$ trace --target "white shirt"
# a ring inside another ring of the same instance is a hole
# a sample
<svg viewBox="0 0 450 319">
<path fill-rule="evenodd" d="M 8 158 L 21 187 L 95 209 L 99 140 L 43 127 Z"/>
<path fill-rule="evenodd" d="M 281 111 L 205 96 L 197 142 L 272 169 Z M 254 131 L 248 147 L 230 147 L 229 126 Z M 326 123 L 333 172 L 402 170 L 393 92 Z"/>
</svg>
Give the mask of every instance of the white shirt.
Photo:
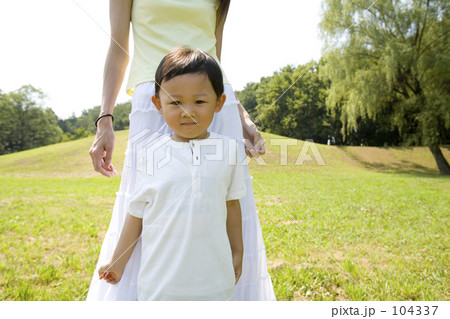
<svg viewBox="0 0 450 319">
<path fill-rule="evenodd" d="M 243 171 L 236 140 L 212 132 L 207 139 L 187 142 L 175 142 L 167 134 L 150 141 L 139 163 L 135 191 L 129 205 L 129 214 L 143 219 L 141 268 L 138 277 L 138 300 L 231 300 L 235 281 L 230 245 L 226 229 L 227 208 L 226 201 L 242 198 L 246 195 L 246 189 Z"/>
</svg>

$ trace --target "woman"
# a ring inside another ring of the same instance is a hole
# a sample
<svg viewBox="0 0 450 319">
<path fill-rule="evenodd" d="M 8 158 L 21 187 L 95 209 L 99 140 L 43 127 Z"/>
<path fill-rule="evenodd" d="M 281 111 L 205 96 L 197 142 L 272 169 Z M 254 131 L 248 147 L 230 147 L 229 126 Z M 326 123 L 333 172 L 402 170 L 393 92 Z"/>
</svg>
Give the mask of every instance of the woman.
<svg viewBox="0 0 450 319">
<path fill-rule="evenodd" d="M 200 0 L 110 0 L 111 42 L 105 65 L 102 101 L 96 136 L 90 151 L 95 170 L 108 177 L 114 176 L 116 173 L 111 162 L 114 145 L 114 135 L 111 116 L 101 117 L 107 114 L 112 114 L 116 99 L 122 83 L 129 58 L 128 48 L 130 21 L 133 26 L 133 36 L 135 49 L 126 91 L 133 96 L 128 148 L 120 187 L 114 207 L 111 222 L 104 240 L 99 258 L 98 265 L 110 258 L 117 242 L 125 219 L 125 208 L 132 193 L 135 179 L 136 165 L 134 157 L 142 139 L 155 132 L 162 133 L 172 133 L 150 100 L 155 91 L 154 74 L 160 60 L 175 47 L 183 45 L 201 49 L 220 61 L 223 29 L 230 1 Z M 243 271 L 232 300 L 275 300 L 273 289 L 267 269 L 265 252 L 248 169 L 246 168 L 247 196 L 241 200 L 244 249 Z M 221 112 L 216 115 L 210 127 L 211 131 L 236 138 L 244 137 L 251 143 L 246 143 L 246 154 L 257 156 L 265 153 L 261 136 L 245 110 L 236 99 L 224 73 L 225 91 L 227 99 Z M 112 286 L 100 281 L 95 270 L 88 295 L 87 300 L 136 300 L 136 280 L 139 269 L 140 255 L 140 243 L 138 242 L 124 272 L 121 282 Z"/>
</svg>

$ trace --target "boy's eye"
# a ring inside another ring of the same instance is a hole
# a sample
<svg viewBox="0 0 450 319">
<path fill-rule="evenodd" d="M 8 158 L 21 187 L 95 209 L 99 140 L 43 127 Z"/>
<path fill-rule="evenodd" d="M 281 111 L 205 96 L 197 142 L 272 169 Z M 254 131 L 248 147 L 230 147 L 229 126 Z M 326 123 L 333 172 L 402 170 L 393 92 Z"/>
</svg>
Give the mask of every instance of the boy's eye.
<svg viewBox="0 0 450 319">
<path fill-rule="evenodd" d="M 206 102 L 202 100 L 198 100 L 197 99 L 196 104 L 201 104 L 206 103 Z"/>
<path fill-rule="evenodd" d="M 181 102 L 179 101 L 173 101 L 169 104 L 179 106 L 181 105 Z"/>
</svg>

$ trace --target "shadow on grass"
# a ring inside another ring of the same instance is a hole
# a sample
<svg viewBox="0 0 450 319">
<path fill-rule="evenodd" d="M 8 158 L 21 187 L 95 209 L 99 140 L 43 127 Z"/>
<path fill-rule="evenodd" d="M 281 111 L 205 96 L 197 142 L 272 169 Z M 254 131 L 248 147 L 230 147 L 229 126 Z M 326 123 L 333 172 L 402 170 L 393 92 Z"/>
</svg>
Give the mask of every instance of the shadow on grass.
<svg viewBox="0 0 450 319">
<path fill-rule="evenodd" d="M 347 147 L 343 146 L 338 146 L 338 149 L 344 153 L 350 158 L 358 163 L 365 168 L 369 170 L 385 173 L 395 173 L 412 175 L 417 176 L 440 177 L 439 172 L 436 168 L 432 168 L 419 164 L 415 162 L 402 159 L 394 162 L 377 162 L 375 163 L 365 160 L 360 156 L 351 150 Z"/>
</svg>

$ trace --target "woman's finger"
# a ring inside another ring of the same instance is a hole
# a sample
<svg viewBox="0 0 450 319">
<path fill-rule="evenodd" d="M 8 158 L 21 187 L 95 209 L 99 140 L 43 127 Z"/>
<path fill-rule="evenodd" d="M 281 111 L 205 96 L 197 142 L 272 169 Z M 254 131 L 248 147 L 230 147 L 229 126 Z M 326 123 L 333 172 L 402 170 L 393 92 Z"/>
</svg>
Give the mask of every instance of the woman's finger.
<svg viewBox="0 0 450 319">
<path fill-rule="evenodd" d="M 107 166 L 104 160 L 108 155 L 108 152 L 104 151 L 98 151 L 100 150 L 94 148 L 90 150 L 90 154 L 92 161 L 95 172 L 96 171 L 107 177 L 111 177 L 117 174 L 112 164 L 113 163 L 109 163 Z M 112 154 L 108 156 L 111 158 Z"/>
<path fill-rule="evenodd" d="M 261 136 L 261 142 L 257 145 L 260 145 L 258 150 L 256 151 L 260 154 L 258 155 L 264 155 L 266 151 L 265 148 L 264 143 L 265 145 L 264 141 L 265 142 L 263 138 Z"/>
<path fill-rule="evenodd" d="M 254 144 L 250 141 L 246 139 L 244 143 L 245 145 L 245 151 L 247 156 L 252 157 L 257 157 L 259 156 L 258 152 L 255 148 Z"/>
</svg>

